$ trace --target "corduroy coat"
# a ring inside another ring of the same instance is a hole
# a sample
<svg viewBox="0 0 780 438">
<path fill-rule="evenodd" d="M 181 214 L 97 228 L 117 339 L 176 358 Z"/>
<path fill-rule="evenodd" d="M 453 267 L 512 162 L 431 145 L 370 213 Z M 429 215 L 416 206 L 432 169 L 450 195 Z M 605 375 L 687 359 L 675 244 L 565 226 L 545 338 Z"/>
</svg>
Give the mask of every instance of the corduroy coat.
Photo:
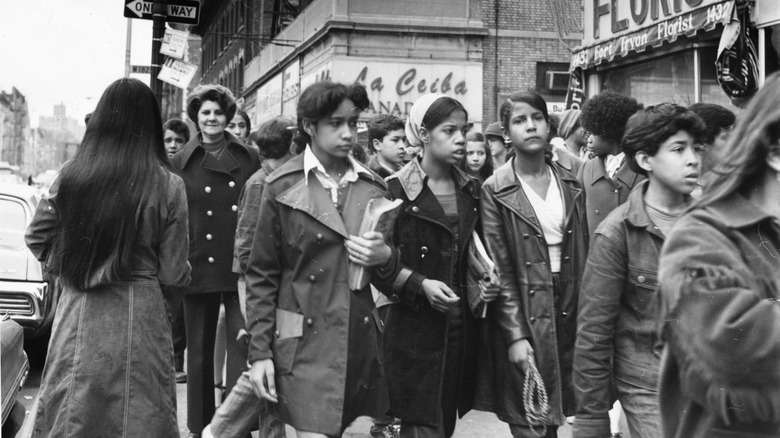
<svg viewBox="0 0 780 438">
<path fill-rule="evenodd" d="M 659 270 L 661 302 L 659 319 L 664 351 L 661 361 L 661 376 L 659 384 L 659 403 L 664 438 L 767 438 L 780 436 L 780 301 L 780 226 L 776 218 L 740 194 L 735 193 L 703 207 L 694 207 L 677 221 L 662 249 Z"/>
<path fill-rule="evenodd" d="M 488 334 L 491 349 L 490 358 L 481 365 L 479 395 L 477 409 L 491 410 L 504 422 L 519 425 L 527 425 L 522 395 L 525 376 L 519 368 L 508 360 L 508 347 L 517 340 L 527 338 L 534 350 L 534 357 L 548 394 L 550 410 L 544 425 L 562 425 L 565 416 L 573 415 L 575 405 L 572 378 L 572 371 L 578 301 L 579 285 L 586 261 L 588 240 L 583 191 L 575 177 L 558 165 L 547 161 L 557 179 L 564 206 L 564 235 L 562 245 L 559 298 L 557 308 L 553 301 L 553 282 L 547 245 L 538 219 L 515 174 L 514 158 L 498 169 L 484 184 L 481 202 L 486 245 L 497 266 L 500 277 L 500 292 L 495 302 L 490 304 Z"/>
</svg>

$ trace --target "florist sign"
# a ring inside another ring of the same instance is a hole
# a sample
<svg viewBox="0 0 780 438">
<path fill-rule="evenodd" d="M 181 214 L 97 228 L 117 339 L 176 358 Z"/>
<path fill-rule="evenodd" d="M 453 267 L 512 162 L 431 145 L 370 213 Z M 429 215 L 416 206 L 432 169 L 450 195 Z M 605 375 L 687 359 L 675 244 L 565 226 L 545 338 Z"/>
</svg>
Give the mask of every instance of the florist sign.
<svg viewBox="0 0 780 438">
<path fill-rule="evenodd" d="M 732 16 L 734 5 L 733 0 L 715 3 L 710 1 L 708 5 L 652 23 L 651 25 L 632 32 L 628 32 L 604 42 L 592 44 L 574 52 L 570 69 L 587 68 L 601 63 L 606 60 L 610 61 L 617 56 L 622 57 L 632 52 L 642 52 L 648 47 L 659 46 L 665 42 L 675 41 L 679 35 L 692 35 L 701 30 L 710 30 L 720 23 L 724 24 L 729 22 Z M 626 1 L 626 6 L 635 5 L 639 0 Z M 652 4 L 660 2 L 664 3 L 670 0 L 653 0 Z M 614 10 L 618 1 L 613 0 L 612 4 Z M 679 4 L 682 0 L 672 0 L 675 4 Z"/>
</svg>

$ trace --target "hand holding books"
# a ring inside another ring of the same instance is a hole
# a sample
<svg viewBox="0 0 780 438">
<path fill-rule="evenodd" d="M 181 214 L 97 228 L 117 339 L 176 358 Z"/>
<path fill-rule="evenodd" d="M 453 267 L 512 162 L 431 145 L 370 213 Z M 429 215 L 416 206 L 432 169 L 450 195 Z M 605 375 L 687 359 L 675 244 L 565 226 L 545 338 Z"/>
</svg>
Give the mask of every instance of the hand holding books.
<svg viewBox="0 0 780 438">
<path fill-rule="evenodd" d="M 371 267 L 387 263 L 391 255 L 391 249 L 386 243 L 382 232 L 376 231 L 368 231 L 359 236 L 352 236 L 345 241 L 350 261 L 364 267 Z"/>
<path fill-rule="evenodd" d="M 469 303 L 473 313 L 477 316 L 483 318 L 486 316 L 487 307 L 486 303 L 495 300 L 499 292 L 499 277 L 495 264 L 489 256 L 477 232 L 474 231 L 469 245 L 468 254 L 467 291 Z"/>
<path fill-rule="evenodd" d="M 392 201 L 385 198 L 375 198 L 368 202 L 360 228 L 357 236 L 351 236 L 345 243 L 349 256 L 349 281 L 351 290 L 360 290 L 368 284 L 370 277 L 366 268 L 386 263 L 390 257 L 391 251 L 384 238 L 392 233 L 394 224 L 403 200 L 397 199 Z"/>
</svg>

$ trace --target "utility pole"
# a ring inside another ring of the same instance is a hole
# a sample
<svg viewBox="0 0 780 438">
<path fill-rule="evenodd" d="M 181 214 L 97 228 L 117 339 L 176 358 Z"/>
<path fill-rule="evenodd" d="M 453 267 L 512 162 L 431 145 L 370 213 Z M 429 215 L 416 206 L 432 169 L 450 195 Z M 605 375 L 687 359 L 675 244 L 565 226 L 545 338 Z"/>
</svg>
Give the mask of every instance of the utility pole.
<svg viewBox="0 0 780 438">
<path fill-rule="evenodd" d="M 127 28 L 126 45 L 125 68 L 125 73 L 124 77 L 129 78 L 131 71 L 131 58 L 132 36 L 132 18 L 127 18 Z"/>
<path fill-rule="evenodd" d="M 158 106 L 162 108 L 162 85 L 161 81 L 157 79 L 163 62 L 163 56 L 160 52 L 160 50 L 165 31 L 165 24 L 167 16 L 167 0 L 154 0 L 152 8 L 153 20 L 153 34 L 152 43 L 151 66 L 151 71 L 150 86 L 157 100 Z"/>
</svg>

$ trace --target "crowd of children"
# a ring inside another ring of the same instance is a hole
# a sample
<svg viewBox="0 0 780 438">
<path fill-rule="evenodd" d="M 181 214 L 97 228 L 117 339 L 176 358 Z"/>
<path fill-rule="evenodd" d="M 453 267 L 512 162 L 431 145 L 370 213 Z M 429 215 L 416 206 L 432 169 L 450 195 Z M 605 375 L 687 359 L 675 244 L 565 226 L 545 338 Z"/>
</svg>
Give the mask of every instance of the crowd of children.
<svg viewBox="0 0 780 438">
<path fill-rule="evenodd" d="M 739 124 L 731 111 L 717 105 L 643 104 L 609 90 L 588 99 L 581 109 L 551 115 L 544 99 L 533 91 L 514 92 L 500 105 L 499 120 L 474 130 L 465 107 L 450 95 L 426 94 L 416 100 L 405 119 L 382 114 L 367 122 L 368 144 L 357 146 L 358 119 L 370 102 L 363 85 L 319 82 L 301 92 L 295 120 L 277 116 L 254 130 L 229 91 L 216 85 L 197 88 L 188 101 L 188 114 L 199 130 L 191 140 L 182 120 L 171 120 L 163 126 L 165 150 L 188 201 L 190 285 L 180 279 L 163 288 L 167 295 L 183 294 L 183 312 L 170 305 L 176 378 L 187 383 L 187 419 L 191 437 L 244 437 L 258 428 L 261 437 L 284 437 L 286 423 L 302 438 L 340 436 L 359 415 L 373 417 L 372 437 L 446 438 L 453 435 L 458 419 L 472 409 L 494 412 L 514 437 L 555 437 L 568 418 L 576 438 L 620 436 L 609 413 L 623 411 L 631 437 L 777 436 L 780 432 L 780 324 L 778 260 L 780 244 L 780 113 L 776 108 L 780 76 L 771 76 Z M 368 202 L 379 197 L 401 202 L 392 232 L 359 231 Z M 45 250 L 48 215 L 40 210 L 26 238 L 37 255 Z M 475 275 L 473 258 L 482 246 L 495 271 Z M 350 265 L 368 270 L 371 284 L 352 286 Z M 58 398 L 44 400 L 39 415 L 58 411 Z M 226 344 L 215 341 L 221 304 Z M 43 383 L 52 386 L 57 364 L 48 364 Z M 220 405 L 210 385 L 223 383 L 226 390 Z M 187 331 L 187 376 L 183 375 L 183 331 Z M 41 428 L 59 424 L 60 418 L 42 416 Z"/>
</svg>

